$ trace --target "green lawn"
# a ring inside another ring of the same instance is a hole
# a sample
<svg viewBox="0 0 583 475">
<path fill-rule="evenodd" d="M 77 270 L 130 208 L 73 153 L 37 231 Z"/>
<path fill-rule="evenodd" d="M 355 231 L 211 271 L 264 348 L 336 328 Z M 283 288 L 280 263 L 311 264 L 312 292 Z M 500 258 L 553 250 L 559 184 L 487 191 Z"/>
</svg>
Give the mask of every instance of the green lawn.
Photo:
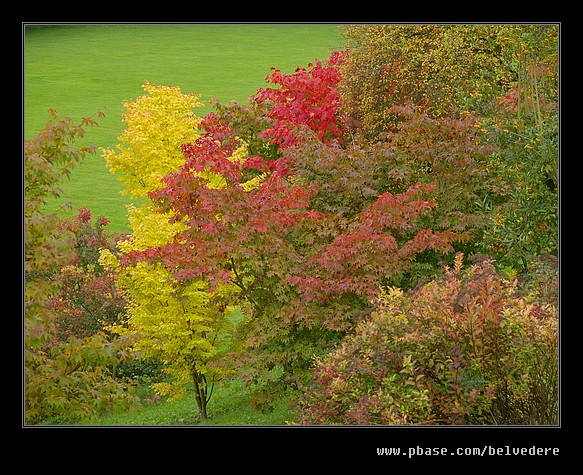
<svg viewBox="0 0 583 475">
<path fill-rule="evenodd" d="M 124 25 L 99 25 L 26 26 L 24 51 L 25 137 L 29 139 L 45 125 L 50 107 L 56 109 L 60 116 L 69 116 L 76 120 L 93 115 L 100 126 L 88 129 L 85 139 L 77 144 L 92 144 L 98 147 L 114 148 L 124 125 L 121 120 L 122 103 L 143 94 L 142 84 L 146 81 L 156 84 L 180 87 L 183 92 L 200 94 L 206 106 L 197 110 L 201 116 L 213 109 L 207 103 L 216 96 L 224 103 L 233 100 L 242 103 L 262 85 L 273 66 L 291 74 L 297 66 L 307 66 L 307 62 L 328 57 L 330 52 L 342 48 L 342 38 L 335 24 L 220 24 L 156 25 L 152 24 Z M 65 183 L 63 197 L 51 203 L 51 210 L 66 201 L 72 202 L 74 213 L 79 206 L 89 208 L 94 216 L 105 215 L 110 221 L 110 230 L 127 231 L 126 205 L 129 197 L 119 194 L 123 186 L 108 171 L 102 158 L 98 153 L 73 172 L 70 180 Z M 96 118 L 96 111 L 106 112 L 106 118 Z"/>
<path fill-rule="evenodd" d="M 96 426 L 192 426 L 196 425 L 215 426 L 285 426 L 288 421 L 293 421 L 294 415 L 289 407 L 289 402 L 284 399 L 279 400 L 269 413 L 263 413 L 251 407 L 251 394 L 244 389 L 242 384 L 238 379 L 227 384 L 217 384 L 208 406 L 208 419 L 203 422 L 200 421 L 198 409 L 193 394 L 189 393 L 185 399 L 174 401 L 159 401 L 150 405 L 145 405 L 142 409 L 119 414 L 111 414 L 90 422 L 89 425 Z"/>
</svg>

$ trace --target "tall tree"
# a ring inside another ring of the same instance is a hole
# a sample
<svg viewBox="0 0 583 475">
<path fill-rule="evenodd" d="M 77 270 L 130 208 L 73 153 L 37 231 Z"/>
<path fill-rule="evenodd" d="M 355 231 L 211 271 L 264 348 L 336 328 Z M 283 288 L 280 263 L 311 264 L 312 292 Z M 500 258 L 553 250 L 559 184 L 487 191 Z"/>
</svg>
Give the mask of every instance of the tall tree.
<svg viewBox="0 0 583 475">
<path fill-rule="evenodd" d="M 158 86 L 147 83 L 143 86 L 146 93 L 133 101 L 126 101 L 123 116 L 126 127 L 120 136 L 117 151 L 104 149 L 103 154 L 111 171 L 120 174 L 119 179 L 127 185 L 126 192 L 135 198 L 143 198 L 140 206 L 129 205 L 128 210 L 131 233 L 126 240 L 119 242 L 121 252 L 118 258 L 105 249 L 102 253 L 101 263 L 116 272 L 118 284 L 130 298 L 127 324 L 115 329 L 122 334 L 134 334 L 138 337 L 133 349 L 146 356 L 157 356 L 167 365 L 165 369 L 173 378 L 172 382 L 153 384 L 154 389 L 161 395 L 170 395 L 175 398 L 183 397 L 187 394 L 186 385 L 194 383 L 194 394 L 202 420 L 207 417 L 207 404 L 212 393 L 212 380 L 220 374 L 207 364 L 216 354 L 228 322 L 226 307 L 215 304 L 207 283 L 199 278 L 185 284 L 176 279 L 173 272 L 156 263 L 140 262 L 125 266 L 128 255 L 173 242 L 186 225 L 182 220 L 170 222 L 171 215 L 158 213 L 148 195 L 163 186 L 162 177 L 177 170 L 184 162 L 181 146 L 186 141 L 195 139 L 200 120 L 192 110 L 202 105 L 195 94 L 183 94 L 178 87 Z M 220 177 L 202 174 L 211 183 L 220 184 Z M 215 289 L 217 295 L 227 289 Z M 197 250 L 190 248 L 193 255 Z"/>
</svg>

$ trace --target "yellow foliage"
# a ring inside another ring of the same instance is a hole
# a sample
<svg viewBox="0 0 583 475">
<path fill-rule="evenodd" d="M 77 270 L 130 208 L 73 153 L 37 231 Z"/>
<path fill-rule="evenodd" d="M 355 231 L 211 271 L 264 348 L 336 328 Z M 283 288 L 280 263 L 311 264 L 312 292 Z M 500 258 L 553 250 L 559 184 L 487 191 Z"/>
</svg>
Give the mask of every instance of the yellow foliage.
<svg viewBox="0 0 583 475">
<path fill-rule="evenodd" d="M 177 281 L 170 270 L 158 263 L 140 261 L 122 267 L 118 258 L 105 249 L 101 254 L 100 263 L 105 267 L 117 272 L 117 283 L 129 298 L 127 327 L 110 329 L 113 331 L 139 335 L 133 349 L 145 356 L 156 356 L 167 364 L 167 371 L 176 379 L 174 384 L 157 384 L 154 388 L 159 394 L 180 397 L 186 394 L 184 385 L 192 381 L 193 371 L 199 374 L 210 373 L 207 362 L 216 355 L 218 346 L 224 341 L 229 322 L 223 309 L 211 302 L 211 297 L 229 294 L 232 290 L 226 285 L 216 290 L 214 294 L 209 293 L 207 283 L 201 279 L 185 282 Z M 146 94 L 124 104 L 123 119 L 127 126 L 119 137 L 120 144 L 113 150 L 103 150 L 103 155 L 111 172 L 119 174 L 119 178 L 126 186 L 125 192 L 133 197 L 148 198 L 148 193 L 163 186 L 162 177 L 177 170 L 185 162 L 181 146 L 196 139 L 200 119 L 193 114 L 192 109 L 203 105 L 197 101 L 198 95 L 181 93 L 178 87 L 157 86 L 147 83 L 143 86 Z M 131 232 L 128 238 L 118 243 L 121 255 L 166 245 L 188 227 L 182 222 L 170 223 L 171 214 L 158 212 L 154 203 L 149 199 L 139 206 L 128 205 L 128 216 Z M 224 177 L 209 172 L 200 174 L 213 187 L 224 187 Z M 239 153 L 241 157 L 247 153 L 244 145 Z"/>
<path fill-rule="evenodd" d="M 171 216 L 169 213 L 157 213 L 153 202 L 148 202 L 139 207 L 128 205 L 128 218 L 130 226 L 132 230 L 129 240 L 120 242 L 119 247 L 124 252 L 128 252 L 133 250 L 142 251 L 151 247 L 164 245 L 171 241 L 176 235 L 185 230 L 187 226 L 180 222 L 172 223 L 168 222 Z"/>
<path fill-rule="evenodd" d="M 207 186 L 212 189 L 223 189 L 226 185 L 226 180 L 220 175 L 207 171 L 199 175 L 207 180 Z M 233 163 L 242 163 L 249 156 L 248 145 L 247 143 L 241 140 L 241 144 L 232 154 L 229 158 Z M 248 192 L 259 187 L 264 178 L 267 176 L 265 172 L 245 182 L 241 183 L 241 187 L 247 192 Z"/>
<path fill-rule="evenodd" d="M 364 122 L 366 133 L 375 136 L 395 125 L 397 119 L 391 112 L 391 106 L 413 103 L 434 118 L 445 117 L 465 111 L 488 112 L 492 99 L 502 96 L 518 86 L 524 107 L 535 107 L 537 101 L 527 101 L 529 94 L 541 102 L 543 89 L 547 95 L 556 90 L 558 82 L 558 25 L 371 25 L 344 25 L 341 30 L 348 41 L 350 55 L 343 65 L 344 79 L 339 86 L 343 98 L 342 109 L 348 117 Z M 536 113 L 544 115 L 544 108 L 540 108 Z"/>
<path fill-rule="evenodd" d="M 127 186 L 126 193 L 134 197 L 147 197 L 147 193 L 161 186 L 161 178 L 168 173 L 176 170 L 184 161 L 181 145 L 195 139 L 201 119 L 192 113 L 194 108 L 204 106 L 198 101 L 199 95 L 191 94 L 182 94 L 179 87 L 158 86 L 147 83 L 142 86 L 147 94 L 139 97 L 134 101 L 124 101 L 125 110 L 122 117 L 127 126 L 118 138 L 117 150 L 101 149 L 107 165 L 112 173 L 120 174 L 119 179 Z"/>
<path fill-rule="evenodd" d="M 257 188 L 261 185 L 261 183 L 266 176 L 266 173 L 263 173 L 241 184 L 241 187 L 247 192 Z"/>
</svg>

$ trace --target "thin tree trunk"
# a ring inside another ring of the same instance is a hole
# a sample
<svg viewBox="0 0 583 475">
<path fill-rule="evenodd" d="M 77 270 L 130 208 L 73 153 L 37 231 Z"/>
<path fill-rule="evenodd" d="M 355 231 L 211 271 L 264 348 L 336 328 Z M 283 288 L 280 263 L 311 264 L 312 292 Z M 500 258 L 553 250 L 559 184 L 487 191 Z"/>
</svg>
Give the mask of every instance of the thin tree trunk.
<svg viewBox="0 0 583 475">
<path fill-rule="evenodd" d="M 207 407 L 206 386 L 203 377 L 195 368 L 192 373 L 193 379 L 195 398 L 198 407 L 201 420 L 206 420 L 207 416 L 206 405 Z"/>
</svg>

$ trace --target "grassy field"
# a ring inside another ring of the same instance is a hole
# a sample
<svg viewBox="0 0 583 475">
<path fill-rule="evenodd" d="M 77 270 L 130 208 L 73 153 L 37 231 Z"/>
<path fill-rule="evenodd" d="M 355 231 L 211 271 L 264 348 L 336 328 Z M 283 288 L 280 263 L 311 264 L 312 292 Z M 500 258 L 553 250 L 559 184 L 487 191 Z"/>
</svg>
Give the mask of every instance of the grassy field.
<svg viewBox="0 0 583 475">
<path fill-rule="evenodd" d="M 92 115 L 100 126 L 88 129 L 85 139 L 77 144 L 92 144 L 98 147 L 114 148 L 124 125 L 121 120 L 122 102 L 143 94 L 142 84 L 146 81 L 156 84 L 180 87 L 184 93 L 197 93 L 206 106 L 195 111 L 202 116 L 211 110 L 208 101 L 216 96 L 224 103 L 233 100 L 242 103 L 260 87 L 265 86 L 265 78 L 274 66 L 287 73 L 314 60 L 327 58 L 330 52 L 341 48 L 342 39 L 336 25 L 328 24 L 178 24 L 162 25 L 152 24 L 122 25 L 97 25 L 25 26 L 24 51 L 24 116 L 25 138 L 29 139 L 45 126 L 49 108 L 56 109 L 60 116 L 69 116 L 76 120 Z M 89 208 L 94 216 L 103 215 L 110 220 L 110 230 L 127 231 L 126 205 L 130 199 L 120 193 L 123 187 L 107 169 L 103 158 L 98 154 L 87 159 L 63 186 L 64 192 L 62 198 L 51 203 L 50 209 L 57 209 L 64 201 L 71 201 L 73 213 L 81 206 Z M 106 113 L 105 118 L 96 118 L 97 110 Z"/>
<path fill-rule="evenodd" d="M 193 392 L 184 399 L 176 401 L 161 401 L 148 405 L 144 405 L 142 409 L 124 413 L 107 415 L 90 422 L 89 425 L 96 426 L 236 426 L 283 426 L 294 417 L 286 400 L 279 400 L 270 413 L 263 413 L 251 407 L 251 394 L 244 389 L 240 381 L 236 380 L 226 384 L 218 384 L 215 388 L 208 406 L 208 419 L 201 423 Z"/>
</svg>

